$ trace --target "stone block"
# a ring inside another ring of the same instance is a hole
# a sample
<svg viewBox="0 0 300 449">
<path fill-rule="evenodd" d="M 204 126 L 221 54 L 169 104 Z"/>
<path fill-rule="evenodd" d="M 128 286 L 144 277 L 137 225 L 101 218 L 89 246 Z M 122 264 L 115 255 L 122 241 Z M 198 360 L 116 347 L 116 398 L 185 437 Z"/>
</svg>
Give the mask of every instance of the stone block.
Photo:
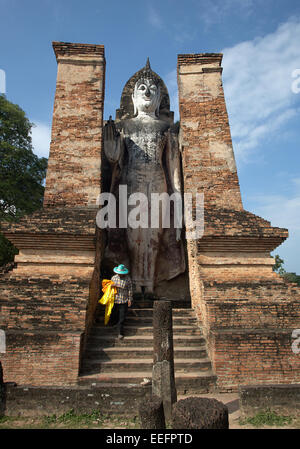
<svg viewBox="0 0 300 449">
<path fill-rule="evenodd" d="M 174 404 L 172 410 L 172 429 L 229 429 L 228 412 L 228 408 L 221 402 L 213 399 L 194 397 L 188 397 L 190 398 L 183 399 Z"/>
<path fill-rule="evenodd" d="M 162 400 L 156 396 L 152 396 L 147 402 L 143 401 L 139 407 L 139 415 L 142 429 L 164 429 L 166 428 L 165 424 L 164 409 Z"/>
<path fill-rule="evenodd" d="M 264 384 L 260 385 L 241 385 L 239 388 L 239 397 L 241 416 L 253 416 L 260 412 L 270 410 L 283 415 L 292 415 L 299 416 L 300 412 L 300 384 Z"/>
</svg>

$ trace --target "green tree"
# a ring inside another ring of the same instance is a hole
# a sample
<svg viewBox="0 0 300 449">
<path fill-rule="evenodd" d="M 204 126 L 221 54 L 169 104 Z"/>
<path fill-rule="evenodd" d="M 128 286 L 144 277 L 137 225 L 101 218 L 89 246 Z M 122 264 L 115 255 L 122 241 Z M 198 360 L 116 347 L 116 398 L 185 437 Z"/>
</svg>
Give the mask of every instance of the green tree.
<svg viewBox="0 0 300 449">
<path fill-rule="evenodd" d="M 46 174 L 47 162 L 47 158 L 40 158 L 33 153 L 32 146 L 31 130 L 33 125 L 26 116 L 24 111 L 18 106 L 8 101 L 4 95 L 0 95 L 0 230 L 2 221 L 15 221 L 24 215 L 29 214 L 42 207 L 44 190 L 43 183 Z M 14 255 L 17 251 L 15 247 L 0 233 L 0 266 L 13 260 Z"/>
<path fill-rule="evenodd" d="M 289 282 L 297 283 L 300 287 L 300 275 L 296 275 L 298 274 L 291 272 L 287 272 L 282 276 Z"/>
<path fill-rule="evenodd" d="M 280 275 L 286 280 L 289 282 L 298 283 L 296 284 L 300 285 L 300 275 L 295 274 L 297 273 L 288 272 L 284 269 L 283 264 L 284 266 L 284 260 L 280 258 L 280 256 L 279 255 L 275 255 L 275 263 L 273 266 L 273 271 L 277 272 Z"/>
<path fill-rule="evenodd" d="M 279 274 L 282 275 L 285 273 L 285 269 L 283 268 L 284 260 L 280 258 L 280 256 L 279 255 L 275 255 L 275 264 L 274 264 L 272 269 Z"/>
</svg>

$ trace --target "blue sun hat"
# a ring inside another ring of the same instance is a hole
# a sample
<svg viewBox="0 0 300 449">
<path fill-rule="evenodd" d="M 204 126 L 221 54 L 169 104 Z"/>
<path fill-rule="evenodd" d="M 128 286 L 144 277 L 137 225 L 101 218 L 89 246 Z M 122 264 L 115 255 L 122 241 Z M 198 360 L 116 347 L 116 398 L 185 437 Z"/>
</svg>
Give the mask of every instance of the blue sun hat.
<svg viewBox="0 0 300 449">
<path fill-rule="evenodd" d="M 126 274 L 130 271 L 122 264 L 120 264 L 120 265 L 114 268 L 113 271 L 118 274 Z"/>
</svg>

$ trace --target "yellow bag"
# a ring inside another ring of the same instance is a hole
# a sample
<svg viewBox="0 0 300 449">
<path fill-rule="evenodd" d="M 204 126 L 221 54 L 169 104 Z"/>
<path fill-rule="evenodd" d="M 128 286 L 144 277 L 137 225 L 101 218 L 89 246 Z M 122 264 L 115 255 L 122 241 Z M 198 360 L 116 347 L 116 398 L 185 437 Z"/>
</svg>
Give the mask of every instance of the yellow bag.
<svg viewBox="0 0 300 449">
<path fill-rule="evenodd" d="M 117 291 L 116 287 L 112 286 L 113 282 L 110 280 L 104 279 L 102 282 L 102 290 L 104 294 L 100 300 L 99 299 L 99 303 L 106 306 L 105 313 L 104 324 L 107 325 L 109 321 L 112 309 L 114 305 L 114 301 L 116 292 Z"/>
</svg>

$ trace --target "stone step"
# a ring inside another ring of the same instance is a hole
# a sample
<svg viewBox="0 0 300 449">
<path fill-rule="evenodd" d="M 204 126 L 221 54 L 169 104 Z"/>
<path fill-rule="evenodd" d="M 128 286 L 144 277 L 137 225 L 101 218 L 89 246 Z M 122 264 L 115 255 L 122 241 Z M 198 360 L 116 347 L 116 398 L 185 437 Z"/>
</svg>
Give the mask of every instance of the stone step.
<svg viewBox="0 0 300 449">
<path fill-rule="evenodd" d="M 148 323 L 148 325 L 152 325 L 153 321 L 153 317 L 151 316 L 139 316 L 127 315 L 126 320 L 126 324 L 131 325 L 137 325 L 139 326 Z M 188 316 L 174 316 L 172 320 L 173 324 L 173 326 L 176 325 L 197 325 L 197 321 L 196 317 Z"/>
<path fill-rule="evenodd" d="M 104 326 L 104 319 L 105 307 L 98 306 L 96 316 L 96 323 L 92 328 L 88 339 L 78 383 L 82 385 L 89 385 L 96 388 L 106 385 L 108 390 L 122 386 L 133 385 L 143 385 L 144 379 L 152 379 L 153 356 L 153 301 L 136 300 L 133 307 L 129 308 L 124 328 L 125 338 L 118 341 L 116 327 Z M 216 378 L 212 371 L 211 362 L 206 351 L 206 342 L 196 318 L 195 313 L 188 302 L 183 305 L 178 302 L 172 308 L 173 326 L 174 362 L 176 386 L 178 394 L 204 393 L 214 390 Z"/>
<path fill-rule="evenodd" d="M 129 308 L 124 328 L 125 338 L 118 341 L 116 327 L 103 325 L 105 308 L 97 309 L 97 319 L 89 335 L 85 351 L 80 375 L 77 382 L 81 385 L 99 386 L 107 385 L 108 390 L 115 386 L 142 385 L 145 378 L 152 380 L 153 354 L 153 327 L 152 323 L 153 313 L 153 302 L 140 302 L 139 306 Z M 205 339 L 199 326 L 194 312 L 188 303 L 183 307 L 172 307 L 173 325 L 174 365 L 177 392 L 181 394 L 190 393 L 200 393 L 212 391 L 215 385 L 216 379 L 212 371 L 211 361 L 208 357 Z"/>
<path fill-rule="evenodd" d="M 149 327 L 153 327 L 153 321 L 152 317 L 146 317 L 126 316 L 125 326 L 140 327 L 138 328 Z M 173 327 L 182 325 L 187 326 L 194 326 L 199 327 L 196 318 L 190 317 L 174 317 L 173 320 Z M 102 327 L 108 329 L 112 327 L 113 321 L 109 322 L 107 326 L 104 325 L 104 316 L 101 319 L 94 323 L 93 328 L 97 329 Z"/>
<path fill-rule="evenodd" d="M 100 358 L 107 361 L 109 360 L 120 359 L 145 358 L 151 358 L 153 355 L 153 348 L 151 347 L 146 348 L 136 347 L 114 347 L 102 348 L 97 345 L 89 346 L 87 348 L 85 354 L 85 359 L 88 360 Z M 207 357 L 207 352 L 206 347 L 207 346 L 203 345 L 198 348 L 188 347 L 190 346 L 184 346 L 180 348 L 175 348 L 174 353 L 174 359 L 181 358 L 198 358 Z"/>
<path fill-rule="evenodd" d="M 147 378 L 151 383 L 152 379 L 152 370 L 150 371 L 145 371 L 125 373 L 93 374 L 81 374 L 78 378 L 78 384 L 84 386 L 88 385 L 94 388 L 106 386 L 109 395 L 109 390 L 115 386 L 129 385 L 141 385 Z M 175 379 L 177 394 L 206 393 L 211 391 L 215 388 L 216 377 L 210 369 L 206 372 L 201 372 L 175 373 Z"/>
<path fill-rule="evenodd" d="M 111 333 L 109 334 L 101 334 L 103 335 L 95 334 L 90 336 L 87 342 L 87 347 L 97 345 L 102 348 L 105 347 L 133 347 L 137 346 L 142 347 L 149 347 L 153 348 L 153 337 L 151 334 L 145 335 L 141 335 L 127 336 L 122 340 L 117 340 L 117 333 Z M 173 336 L 173 344 L 174 348 L 185 346 L 194 347 L 198 347 L 201 345 L 205 344 L 205 339 L 200 332 L 199 334 L 195 335 L 177 335 Z"/>
<path fill-rule="evenodd" d="M 153 334 L 153 326 L 133 326 L 135 325 L 130 326 L 125 323 L 124 328 L 124 335 L 127 336 L 140 335 L 144 335 Z M 201 329 L 194 325 L 178 325 L 174 324 L 173 327 L 173 335 L 177 335 L 181 334 L 188 335 L 202 335 Z M 113 335 L 117 333 L 117 329 L 111 327 L 109 331 L 107 327 L 101 325 L 94 325 L 90 333 L 91 336 L 98 335 L 106 335 L 111 332 Z"/>
<path fill-rule="evenodd" d="M 139 312 L 137 309 L 133 310 L 128 309 L 127 315 L 126 317 L 126 321 L 130 320 L 134 320 L 144 322 L 148 322 L 152 324 L 153 320 L 153 314 L 151 309 L 141 309 Z M 174 324 L 179 323 L 186 320 L 196 324 L 198 323 L 196 316 L 193 312 L 188 312 L 186 313 L 181 313 L 173 314 L 172 319 Z M 104 318 L 105 312 L 99 313 L 95 316 L 95 324 L 104 323 Z"/>
<path fill-rule="evenodd" d="M 153 300 L 146 300 L 134 298 L 132 307 L 137 308 L 144 308 L 142 309 L 149 308 L 153 308 L 154 301 L 158 300 L 157 298 L 153 298 Z M 171 301 L 172 303 L 172 309 L 187 309 L 191 308 L 191 301 L 175 300 L 177 301 Z"/>
<path fill-rule="evenodd" d="M 131 314 L 142 316 L 153 316 L 153 308 L 141 308 L 129 307 L 128 310 L 128 315 Z M 172 316 L 188 316 L 186 315 L 194 316 L 194 310 L 191 308 L 173 308 L 172 311 Z M 101 312 L 105 313 L 105 307 L 101 305 L 97 308 L 97 312 L 100 314 Z"/>
<path fill-rule="evenodd" d="M 134 313 L 139 315 L 143 315 L 152 316 L 153 314 L 153 305 L 147 304 L 145 306 L 141 306 L 133 305 L 132 306 L 128 308 L 128 314 Z M 194 313 L 194 311 L 191 307 L 190 305 L 188 306 L 182 307 L 174 306 L 172 309 L 172 313 L 173 317 L 177 315 L 190 315 Z M 96 310 L 96 316 L 103 315 L 104 317 L 105 310 L 105 306 L 101 305 L 103 304 L 98 304 Z"/>
<path fill-rule="evenodd" d="M 82 371 L 88 373 L 105 373 L 116 372 L 121 373 L 135 371 L 135 372 L 142 371 L 152 371 L 153 359 L 145 359 L 147 358 L 139 359 L 131 359 L 124 361 L 124 359 L 116 359 L 111 361 L 107 361 L 103 358 L 99 358 L 95 359 L 85 359 L 82 365 Z M 210 360 L 207 356 L 206 358 L 196 359 L 174 359 L 174 366 L 176 373 L 186 373 L 197 370 L 202 371 L 206 371 L 211 369 L 211 364 Z"/>
</svg>

